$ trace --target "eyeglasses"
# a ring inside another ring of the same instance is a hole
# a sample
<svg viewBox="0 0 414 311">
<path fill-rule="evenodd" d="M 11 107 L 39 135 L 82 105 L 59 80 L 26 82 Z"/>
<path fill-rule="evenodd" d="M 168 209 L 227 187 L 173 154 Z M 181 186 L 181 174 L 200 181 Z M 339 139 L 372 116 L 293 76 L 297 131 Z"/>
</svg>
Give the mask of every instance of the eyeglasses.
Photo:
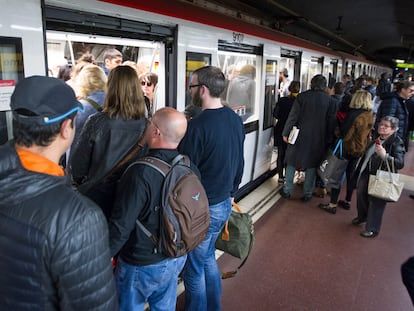
<svg viewBox="0 0 414 311">
<path fill-rule="evenodd" d="M 145 86 L 151 87 L 152 86 L 152 82 L 141 81 L 141 85 L 143 86 L 147 85 Z"/>
<path fill-rule="evenodd" d="M 195 84 L 191 85 L 191 84 L 187 87 L 190 89 L 194 87 L 199 87 L 203 85 L 204 84 Z"/>
</svg>

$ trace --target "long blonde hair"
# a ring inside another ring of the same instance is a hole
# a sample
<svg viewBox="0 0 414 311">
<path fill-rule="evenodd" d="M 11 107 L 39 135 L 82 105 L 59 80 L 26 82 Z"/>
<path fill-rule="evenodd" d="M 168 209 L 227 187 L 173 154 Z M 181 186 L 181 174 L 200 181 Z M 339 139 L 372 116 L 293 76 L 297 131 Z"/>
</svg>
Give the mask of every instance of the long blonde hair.
<svg viewBox="0 0 414 311">
<path fill-rule="evenodd" d="M 145 105 L 144 98 L 136 71 L 132 68 L 130 66 L 120 65 L 110 71 L 108 79 L 107 94 L 105 99 L 103 112 L 107 113 L 110 118 L 137 119 L 145 117 Z"/>
<path fill-rule="evenodd" d="M 352 97 L 349 107 L 355 109 L 361 109 L 368 110 L 368 111 L 372 110 L 373 105 L 372 102 L 372 98 L 371 94 L 367 91 L 363 90 L 357 90 Z"/>
</svg>

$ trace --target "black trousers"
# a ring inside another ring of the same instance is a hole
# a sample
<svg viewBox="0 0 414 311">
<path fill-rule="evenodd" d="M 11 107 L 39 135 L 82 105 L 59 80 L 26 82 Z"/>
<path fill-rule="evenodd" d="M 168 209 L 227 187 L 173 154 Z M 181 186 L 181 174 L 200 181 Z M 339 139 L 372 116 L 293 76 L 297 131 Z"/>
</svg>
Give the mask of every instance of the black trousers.
<svg viewBox="0 0 414 311">
<path fill-rule="evenodd" d="M 358 218 L 367 221 L 366 226 L 367 231 L 379 232 L 381 227 L 382 219 L 385 208 L 387 202 L 381 199 L 378 199 L 368 195 L 368 188 L 369 174 L 367 169 L 361 175 L 357 187 L 357 204 Z"/>
<path fill-rule="evenodd" d="M 287 148 L 287 144 L 286 143 L 282 143 L 277 146 L 278 150 L 277 161 L 277 171 L 279 178 L 283 178 L 284 177 L 284 173 L 283 172 L 286 165 L 285 164 L 285 156 Z"/>
<path fill-rule="evenodd" d="M 414 257 L 410 257 L 401 267 L 401 273 L 403 282 L 406 287 L 412 301 L 412 302 L 414 306 Z"/>
</svg>

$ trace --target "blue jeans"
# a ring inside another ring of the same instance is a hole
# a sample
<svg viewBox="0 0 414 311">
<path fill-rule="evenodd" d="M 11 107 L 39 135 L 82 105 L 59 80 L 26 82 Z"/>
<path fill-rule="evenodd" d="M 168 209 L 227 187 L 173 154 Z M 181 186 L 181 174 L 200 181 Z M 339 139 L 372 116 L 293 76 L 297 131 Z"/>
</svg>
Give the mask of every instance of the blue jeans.
<svg viewBox="0 0 414 311">
<path fill-rule="evenodd" d="M 303 195 L 306 197 L 311 197 L 313 193 L 315 185 L 316 175 L 316 168 L 309 168 L 305 170 L 305 181 L 303 187 Z M 283 191 L 286 193 L 291 194 L 291 193 L 293 189 L 293 183 L 295 171 L 295 167 L 294 166 L 290 166 L 288 165 L 286 169 L 285 183 L 284 186 Z"/>
<path fill-rule="evenodd" d="M 142 266 L 134 265 L 127 263 L 120 258 L 116 270 L 115 276 L 120 310 L 128 311 L 143 310 L 147 301 L 152 311 L 165 310 L 175 311 L 176 307 L 178 275 L 183 268 L 187 256 L 183 256 L 178 258 L 169 258 L 154 264 Z"/>
<path fill-rule="evenodd" d="M 183 271 L 183 276 L 185 287 L 185 310 L 190 311 L 195 310 L 199 311 L 212 310 L 216 311 L 221 309 L 221 275 L 215 257 L 215 243 L 225 223 L 229 218 L 231 211 L 231 201 L 230 198 L 217 204 L 209 206 L 210 214 L 210 227 L 204 241 L 188 254 L 188 258 Z"/>
</svg>

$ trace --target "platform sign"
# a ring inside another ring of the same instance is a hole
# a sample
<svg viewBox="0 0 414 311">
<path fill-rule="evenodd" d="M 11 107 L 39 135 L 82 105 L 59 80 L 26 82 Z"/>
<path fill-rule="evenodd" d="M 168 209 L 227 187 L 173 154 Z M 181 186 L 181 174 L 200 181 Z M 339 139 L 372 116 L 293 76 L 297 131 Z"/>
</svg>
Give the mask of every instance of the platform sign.
<svg viewBox="0 0 414 311">
<path fill-rule="evenodd" d="M 0 111 L 5 111 L 10 110 L 10 97 L 13 92 L 14 88 L 18 81 L 24 78 L 24 68 L 22 48 L 22 38 L 0 37 Z"/>
</svg>

